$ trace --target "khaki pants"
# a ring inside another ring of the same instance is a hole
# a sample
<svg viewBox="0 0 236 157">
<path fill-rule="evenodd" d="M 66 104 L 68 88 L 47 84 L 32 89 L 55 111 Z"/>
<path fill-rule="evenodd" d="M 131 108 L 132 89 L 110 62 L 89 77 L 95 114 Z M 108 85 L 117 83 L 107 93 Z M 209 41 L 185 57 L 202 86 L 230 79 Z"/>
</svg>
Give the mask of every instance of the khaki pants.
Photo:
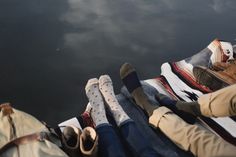
<svg viewBox="0 0 236 157">
<path fill-rule="evenodd" d="M 161 107 L 153 111 L 153 115 L 149 119 L 149 123 L 155 127 L 159 127 L 162 132 L 166 134 L 173 142 L 181 148 L 187 151 L 191 151 L 195 156 L 200 157 L 236 157 L 236 147 L 225 141 L 221 138 L 217 136 L 209 131 L 203 128 L 196 125 L 192 125 L 188 124 L 166 107 Z M 210 94 L 203 95 L 199 98 L 198 102 L 200 106 L 202 114 L 206 116 L 212 116 L 219 117 L 217 116 L 235 115 L 236 111 L 236 85 L 233 85 Z"/>
<path fill-rule="evenodd" d="M 198 102 L 200 104 L 200 108 L 202 115 L 210 117 L 215 117 L 232 116 L 236 115 L 236 84 L 235 84 L 233 85 L 232 85 L 222 89 L 215 92 L 203 95 L 199 97 Z"/>
</svg>

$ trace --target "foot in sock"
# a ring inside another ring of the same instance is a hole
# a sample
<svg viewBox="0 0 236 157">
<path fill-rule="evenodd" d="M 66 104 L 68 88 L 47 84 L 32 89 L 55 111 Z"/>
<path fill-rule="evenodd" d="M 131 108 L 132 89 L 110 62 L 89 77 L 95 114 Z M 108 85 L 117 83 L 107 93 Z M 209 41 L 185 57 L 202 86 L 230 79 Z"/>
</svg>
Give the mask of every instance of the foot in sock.
<svg viewBox="0 0 236 157">
<path fill-rule="evenodd" d="M 108 121 L 105 114 L 105 109 L 103 99 L 101 94 L 99 90 L 98 80 L 97 78 L 93 78 L 93 79 L 88 80 L 87 84 L 85 88 L 87 97 L 88 97 L 90 105 L 92 106 L 91 115 L 92 118 L 96 126 L 96 127 L 102 124 L 108 124 Z"/>
<path fill-rule="evenodd" d="M 175 110 L 177 109 L 191 114 L 195 116 L 197 116 L 201 115 L 200 106 L 196 101 L 194 102 L 189 102 L 179 101 L 173 100 L 165 95 L 160 93 L 159 93 L 155 96 L 157 100 L 158 101 L 159 101 L 161 105 L 163 105 L 171 109 L 171 110 Z"/>
<path fill-rule="evenodd" d="M 130 119 L 129 117 L 124 111 L 120 105 L 117 99 L 116 99 L 113 87 L 111 78 L 107 75 L 101 75 L 99 79 L 99 88 L 109 108 L 112 113 L 117 125 L 119 126 L 125 121 Z"/>
<path fill-rule="evenodd" d="M 135 70 L 130 64 L 126 63 L 124 64 L 123 64 L 120 70 L 120 76 L 124 84 L 128 90 L 130 92 L 136 103 L 138 105 L 147 112 L 149 116 L 151 116 L 154 110 L 158 108 L 160 106 L 154 105 L 149 101 L 149 100 L 147 96 L 144 92 L 137 74 Z"/>
</svg>

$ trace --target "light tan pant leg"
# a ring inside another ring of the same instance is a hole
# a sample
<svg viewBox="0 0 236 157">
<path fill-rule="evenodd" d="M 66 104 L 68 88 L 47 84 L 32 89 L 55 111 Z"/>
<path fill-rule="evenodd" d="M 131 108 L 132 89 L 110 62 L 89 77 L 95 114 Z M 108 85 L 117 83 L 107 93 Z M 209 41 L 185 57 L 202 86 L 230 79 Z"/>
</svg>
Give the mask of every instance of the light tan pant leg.
<svg viewBox="0 0 236 157">
<path fill-rule="evenodd" d="M 199 97 L 198 102 L 200 104 L 200 108 L 202 115 L 210 117 L 214 117 L 231 116 L 236 115 L 236 84 L 219 90 L 215 92 L 203 95 Z"/>
<path fill-rule="evenodd" d="M 223 140 L 223 139 L 208 131 L 196 125 L 191 125 L 182 120 L 182 119 L 173 113 L 172 111 L 165 107 L 161 107 L 155 110 L 154 110 L 153 114 L 149 119 L 149 123 L 155 127 L 159 127 L 162 132 L 168 137 L 178 146 L 182 149 L 186 150 L 187 151 L 191 151 L 195 156 L 200 157 L 235 157 L 236 155 L 236 147 Z"/>
</svg>

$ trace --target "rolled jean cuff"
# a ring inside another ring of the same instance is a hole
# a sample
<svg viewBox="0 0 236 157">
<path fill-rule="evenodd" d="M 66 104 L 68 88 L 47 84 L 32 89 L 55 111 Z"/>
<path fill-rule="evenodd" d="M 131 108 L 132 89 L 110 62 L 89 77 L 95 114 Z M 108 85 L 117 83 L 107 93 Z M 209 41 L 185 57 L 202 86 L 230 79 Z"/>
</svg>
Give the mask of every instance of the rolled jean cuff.
<svg viewBox="0 0 236 157">
<path fill-rule="evenodd" d="M 149 118 L 149 124 L 155 127 L 158 127 L 159 125 L 159 123 L 161 119 L 165 114 L 169 113 L 173 113 L 171 110 L 163 106 L 161 107 L 160 107 L 154 110 L 153 113 Z"/>
</svg>

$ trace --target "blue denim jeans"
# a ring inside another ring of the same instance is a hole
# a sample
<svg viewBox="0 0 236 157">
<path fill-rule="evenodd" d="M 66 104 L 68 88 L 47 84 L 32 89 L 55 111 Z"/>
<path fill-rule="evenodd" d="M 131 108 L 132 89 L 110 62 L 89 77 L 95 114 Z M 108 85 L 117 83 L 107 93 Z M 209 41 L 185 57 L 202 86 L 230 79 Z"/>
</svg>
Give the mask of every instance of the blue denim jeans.
<svg viewBox="0 0 236 157">
<path fill-rule="evenodd" d="M 120 140 L 113 127 L 109 124 L 100 124 L 96 129 L 97 133 L 99 137 L 98 142 L 99 153 L 98 156 L 101 157 L 126 157 L 125 152 Z"/>
<path fill-rule="evenodd" d="M 119 102 L 123 109 L 135 123 L 137 128 L 138 128 L 142 135 L 147 139 L 149 139 L 147 141 L 151 143 L 152 148 L 162 156 L 167 157 L 190 157 L 194 156 L 191 153 L 184 151 L 179 148 L 158 129 L 155 129 L 155 130 L 148 125 L 148 118 L 141 108 L 136 105 L 133 100 L 132 97 L 128 91 L 124 86 L 121 90 L 121 94 L 120 94 L 116 96 Z M 151 86 L 144 82 L 142 82 L 142 84 L 143 88 L 149 99 L 153 104 L 159 105 L 160 104 L 156 101 L 155 96 L 158 92 L 155 88 Z"/>
<path fill-rule="evenodd" d="M 133 154 L 133 156 L 142 157 L 160 157 L 160 156 L 152 147 L 149 141 L 144 137 L 136 126 L 135 122 L 133 121 L 128 121 L 121 124 L 120 129 L 121 134 L 122 138 L 126 141 L 128 145 L 131 149 Z"/>
<path fill-rule="evenodd" d="M 138 129 L 135 124 L 132 120 L 128 120 L 121 124 L 120 129 L 121 137 L 132 152 L 132 155 L 136 157 L 158 157 L 160 156 L 151 146 L 147 139 L 141 133 Z M 104 124 L 97 127 L 96 130 L 99 136 L 99 155 L 103 157 L 124 157 L 126 156 L 125 149 L 122 144 L 117 134 L 112 126 L 108 124 Z"/>
</svg>

